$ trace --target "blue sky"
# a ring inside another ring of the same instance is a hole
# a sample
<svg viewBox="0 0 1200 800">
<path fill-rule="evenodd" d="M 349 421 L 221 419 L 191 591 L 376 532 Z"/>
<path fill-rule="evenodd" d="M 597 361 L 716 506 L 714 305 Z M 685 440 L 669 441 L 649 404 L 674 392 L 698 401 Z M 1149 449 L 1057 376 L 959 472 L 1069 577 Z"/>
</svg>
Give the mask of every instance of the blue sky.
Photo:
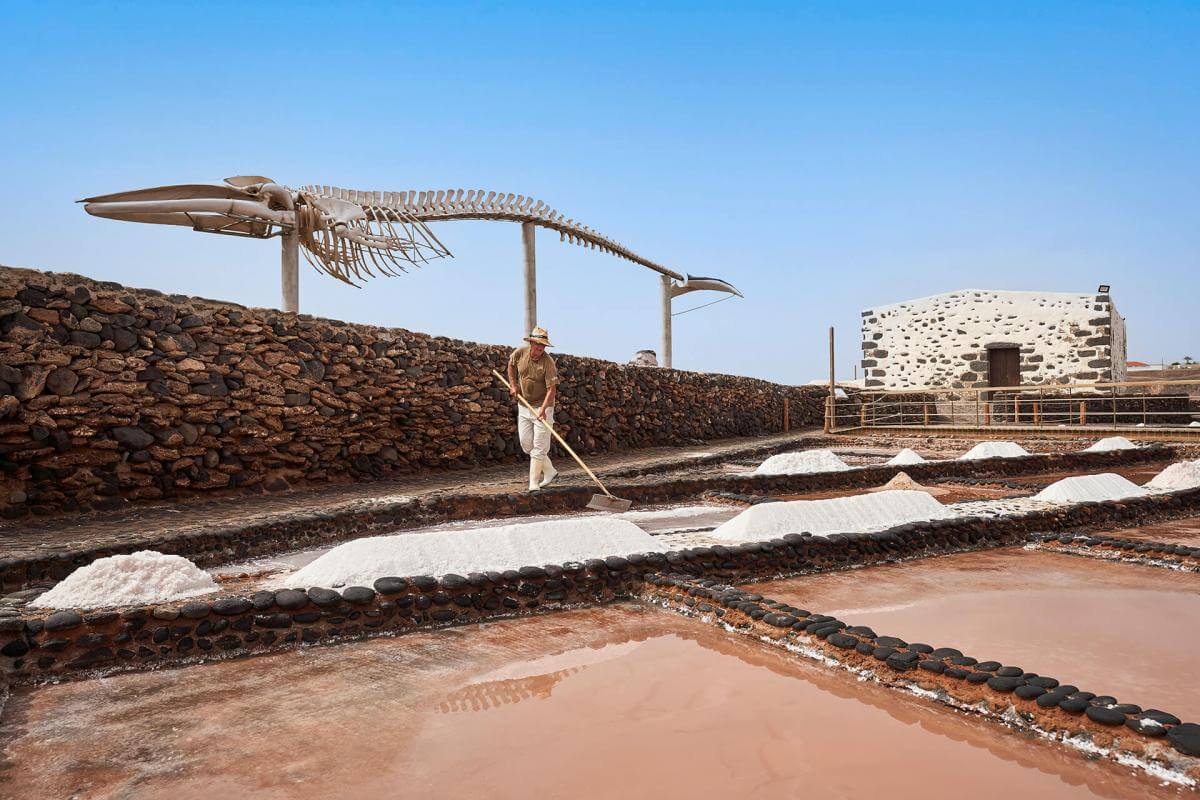
<svg viewBox="0 0 1200 800">
<path fill-rule="evenodd" d="M 726 277 L 747 296 L 675 319 L 675 366 L 802 382 L 826 375 L 826 328 L 838 327 L 838 376 L 849 377 L 857 358 L 859 309 L 964 287 L 1086 292 L 1107 281 L 1128 321 L 1131 358 L 1200 356 L 1195 312 L 1200 255 L 1200 2 L 1028 3 L 303 3 L 5 3 L 0 52 L 0 147 L 6 191 L 0 194 L 0 261 L 268 307 L 278 305 L 277 244 L 89 218 L 72 201 L 93 194 L 166 183 L 213 182 L 232 174 L 263 174 L 294 186 L 321 183 L 366 189 L 485 188 L 533 195 L 655 260 L 689 273 Z M 447 223 L 435 229 L 457 256 L 412 274 L 347 288 L 302 266 L 301 307 L 307 313 L 491 342 L 515 342 L 522 322 L 520 228 L 502 223 Z M 659 342 L 656 275 L 542 232 L 538 237 L 540 316 L 562 351 L 621 360 Z M 695 294 L 677 301 L 681 310 L 706 299 Z"/>
</svg>

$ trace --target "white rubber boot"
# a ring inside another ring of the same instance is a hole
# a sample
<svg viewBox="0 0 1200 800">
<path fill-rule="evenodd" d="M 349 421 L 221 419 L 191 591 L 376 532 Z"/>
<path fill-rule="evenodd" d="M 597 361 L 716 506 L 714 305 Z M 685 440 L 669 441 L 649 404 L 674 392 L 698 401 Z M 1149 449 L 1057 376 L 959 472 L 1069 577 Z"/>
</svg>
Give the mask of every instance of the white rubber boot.
<svg viewBox="0 0 1200 800">
<path fill-rule="evenodd" d="M 542 466 L 539 459 L 530 458 L 529 485 L 528 491 L 532 492 L 536 491 L 540 488 L 539 483 L 542 471 Z"/>
<path fill-rule="evenodd" d="M 539 484 L 539 488 L 545 488 L 557 477 L 558 473 L 548 456 L 541 459 L 541 465 L 543 477 Z"/>
</svg>

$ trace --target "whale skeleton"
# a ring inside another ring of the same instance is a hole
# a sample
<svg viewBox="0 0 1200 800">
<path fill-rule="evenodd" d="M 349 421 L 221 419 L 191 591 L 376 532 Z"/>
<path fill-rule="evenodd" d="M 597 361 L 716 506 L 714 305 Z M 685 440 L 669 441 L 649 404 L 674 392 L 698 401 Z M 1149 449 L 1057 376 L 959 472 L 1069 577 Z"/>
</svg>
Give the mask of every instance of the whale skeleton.
<svg viewBox="0 0 1200 800">
<path fill-rule="evenodd" d="M 355 287 L 374 275 L 395 275 L 452 254 L 426 223 L 461 220 L 493 220 L 520 223 L 526 231 L 526 330 L 536 322 L 532 227 L 539 227 L 558 232 L 560 240 L 616 256 L 652 270 L 662 276 L 664 310 L 664 360 L 670 365 L 670 299 L 693 290 L 713 290 L 740 297 L 741 293 L 725 280 L 683 274 L 643 257 L 622 244 L 561 213 L 541 201 L 524 195 L 475 189 L 417 190 L 394 192 L 364 191 L 315 184 L 293 189 L 264 176 L 238 176 L 226 178 L 223 184 L 181 184 L 120 192 L 82 199 L 86 213 L 107 219 L 191 227 L 194 231 L 263 239 L 279 236 L 283 241 L 282 283 L 284 311 L 298 312 L 297 252 L 302 251 L 313 268 Z"/>
</svg>

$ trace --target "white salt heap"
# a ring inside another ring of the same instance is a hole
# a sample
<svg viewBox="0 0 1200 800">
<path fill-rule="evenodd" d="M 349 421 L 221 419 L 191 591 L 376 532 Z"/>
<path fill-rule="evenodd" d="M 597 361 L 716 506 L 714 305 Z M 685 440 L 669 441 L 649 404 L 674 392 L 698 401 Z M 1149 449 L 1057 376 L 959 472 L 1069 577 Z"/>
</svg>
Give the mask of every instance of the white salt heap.
<svg viewBox="0 0 1200 800">
<path fill-rule="evenodd" d="M 815 449 L 804 451 L 778 454 L 768 458 L 756 469 L 754 474 L 769 475 L 799 474 L 847 470 L 851 468 L 829 449 Z"/>
<path fill-rule="evenodd" d="M 470 572 L 497 571 L 634 553 L 662 550 L 654 538 L 630 522 L 606 516 L 590 516 L 493 527 L 363 538 L 340 545 L 283 579 L 283 585 L 296 588 L 369 585 L 378 577 L 457 574 L 464 575 Z"/>
<path fill-rule="evenodd" d="M 927 462 L 924 458 L 915 451 L 909 448 L 904 448 L 885 463 L 888 465 L 911 465 Z"/>
<path fill-rule="evenodd" d="M 1083 452 L 1102 452 L 1120 450 L 1136 449 L 1137 445 L 1125 438 L 1120 436 L 1114 436 L 1101 439 L 1092 445 L 1086 448 Z"/>
<path fill-rule="evenodd" d="M 1029 455 L 1028 451 L 1015 442 L 1007 441 L 988 441 L 979 443 L 966 453 L 959 457 L 960 460 L 975 460 L 996 457 L 1011 458 Z"/>
<path fill-rule="evenodd" d="M 31 602 L 30 606 L 50 608 L 94 608 L 130 605 L 176 599 L 214 592 L 219 588 L 211 576 L 183 557 L 151 551 L 141 551 L 126 555 L 119 555 L 102 558 L 76 570 L 54 587 Z"/>
<path fill-rule="evenodd" d="M 1059 503 L 1075 503 L 1093 501 L 1113 500 L 1148 495 L 1146 490 L 1123 477 L 1112 473 L 1103 474 L 1075 476 L 1063 479 L 1051 484 L 1033 497 L 1037 500 Z"/>
<path fill-rule="evenodd" d="M 1168 466 L 1144 485 L 1149 489 L 1164 490 L 1168 491 L 1173 490 L 1200 487 L 1200 460 L 1178 462 Z"/>
<path fill-rule="evenodd" d="M 806 532 L 822 536 L 837 533 L 877 531 L 908 522 L 948 518 L 953 514 L 930 495 L 920 491 L 896 490 L 822 500 L 763 503 L 750 507 L 712 532 L 712 537 L 729 540 L 766 540 L 792 533 Z"/>
</svg>

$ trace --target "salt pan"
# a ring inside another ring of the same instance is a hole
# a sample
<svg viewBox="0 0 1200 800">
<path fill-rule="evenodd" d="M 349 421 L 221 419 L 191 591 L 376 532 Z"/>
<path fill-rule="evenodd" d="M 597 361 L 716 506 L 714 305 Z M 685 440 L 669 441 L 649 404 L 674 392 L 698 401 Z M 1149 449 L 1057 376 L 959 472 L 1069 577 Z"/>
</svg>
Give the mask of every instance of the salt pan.
<svg viewBox="0 0 1200 800">
<path fill-rule="evenodd" d="M 1028 451 L 1015 442 L 1007 441 L 988 441 L 979 443 L 966 453 L 959 457 L 960 460 L 973 460 L 997 457 L 1012 458 L 1029 455 Z"/>
<path fill-rule="evenodd" d="M 885 463 L 888 465 L 911 465 L 927 462 L 924 458 L 915 451 L 909 448 L 904 448 Z"/>
<path fill-rule="evenodd" d="M 1103 474 L 1076 476 L 1063 479 L 1051 484 L 1033 497 L 1037 500 L 1060 503 L 1075 503 L 1095 501 L 1114 500 L 1147 495 L 1146 490 L 1123 477 L 1112 473 Z"/>
<path fill-rule="evenodd" d="M 1168 466 L 1144 485 L 1149 489 L 1164 490 L 1173 490 L 1200 487 L 1200 460 L 1178 462 Z"/>
<path fill-rule="evenodd" d="M 184 557 L 151 551 L 141 551 L 126 555 L 118 555 L 102 558 L 76 570 L 54 587 L 31 602 L 30 606 L 50 608 L 93 608 L 119 606 L 171 600 L 217 591 L 219 587 L 209 575 Z"/>
<path fill-rule="evenodd" d="M 791 533 L 809 533 L 824 536 L 834 533 L 877 531 L 908 522 L 948 518 L 953 513 L 929 495 L 920 491 L 895 490 L 832 499 L 765 503 L 753 506 L 713 530 L 712 537 L 729 540 L 767 540 Z"/>
<path fill-rule="evenodd" d="M 1114 436 L 1101 439 L 1084 450 L 1084 452 L 1102 452 L 1120 450 L 1136 449 L 1137 445 L 1124 437 L 1118 436 Z"/>
<path fill-rule="evenodd" d="M 376 578 L 388 576 L 441 575 L 511 569 L 662 550 L 655 539 L 630 522 L 610 517 L 595 516 L 472 529 L 362 538 L 340 545 L 283 579 L 284 586 L 305 588 L 371 584 Z"/>
<path fill-rule="evenodd" d="M 851 468 L 829 449 L 815 449 L 804 451 L 778 454 L 768 458 L 755 470 L 755 474 L 768 475 L 801 474 L 847 470 Z"/>
</svg>

